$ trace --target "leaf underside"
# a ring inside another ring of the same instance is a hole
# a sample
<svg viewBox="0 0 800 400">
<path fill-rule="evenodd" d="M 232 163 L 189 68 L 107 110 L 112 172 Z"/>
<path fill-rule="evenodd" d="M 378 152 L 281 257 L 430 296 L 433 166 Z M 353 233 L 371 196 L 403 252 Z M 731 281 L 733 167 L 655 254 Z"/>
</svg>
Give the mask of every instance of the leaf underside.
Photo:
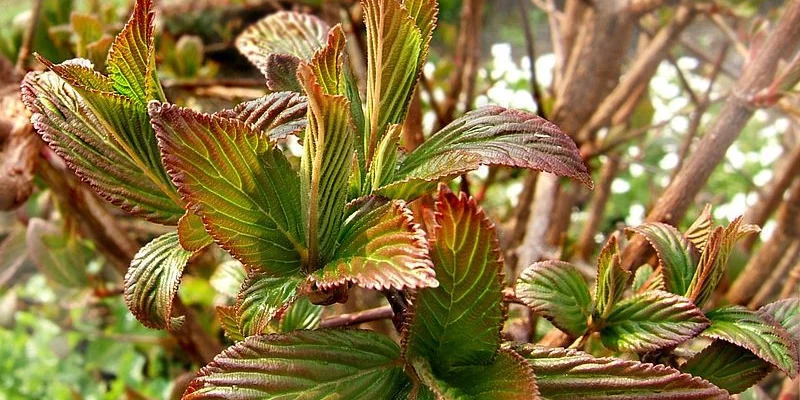
<svg viewBox="0 0 800 400">
<path fill-rule="evenodd" d="M 220 111 L 214 114 L 226 118 L 238 119 L 249 125 L 253 131 L 262 133 L 271 140 L 280 140 L 304 130 L 307 124 L 306 114 L 307 110 L 307 102 L 305 97 L 296 92 L 277 92 L 257 99 L 241 103 L 232 109 Z"/>
<path fill-rule="evenodd" d="M 176 296 L 183 270 L 191 254 L 180 245 L 177 232 L 169 232 L 155 239 L 140 249 L 134 257 L 124 279 L 124 296 L 126 304 L 136 318 L 144 325 L 151 328 L 164 329 L 172 329 L 174 325 L 182 323 L 183 316 L 175 317 L 171 316 L 173 300 Z"/>
<path fill-rule="evenodd" d="M 250 337 L 219 354 L 210 364 L 203 368 L 186 390 L 183 399 L 292 399 L 355 398 L 388 399 L 409 381 L 399 362 L 400 348 L 386 336 L 371 331 L 351 330 L 321 330 L 317 331 L 296 331 L 292 333 Z"/>
<path fill-rule="evenodd" d="M 349 210 L 339 234 L 338 245 L 332 261 L 323 268 L 313 273 L 310 277 L 320 289 L 328 289 L 349 282 L 365 288 L 379 290 L 391 288 L 399 289 L 408 288 L 434 287 L 438 284 L 428 252 L 428 242 L 424 232 L 413 220 L 413 215 L 402 201 L 391 201 L 374 197 L 369 197 L 354 202 L 348 206 Z"/>
<path fill-rule="evenodd" d="M 574 337 L 582 335 L 587 330 L 587 323 L 592 311 L 592 301 L 588 286 L 584 278 L 573 265 L 560 261 L 551 260 L 534 263 L 524 270 L 518 279 L 515 287 L 516 297 L 535 312 L 545 317 L 558 328 Z"/>
<path fill-rule="evenodd" d="M 615 351 L 632 352 L 644 352 L 678 344 L 693 337 L 708 326 L 708 321 L 703 314 L 692 302 L 685 298 L 671 293 L 655 290 L 636 295 L 617 304 L 605 320 L 605 326 L 601 331 L 601 338 L 604 345 Z"/>
<path fill-rule="evenodd" d="M 301 265 L 299 249 L 303 247 L 304 237 L 300 207 L 299 178 L 281 151 L 274 146 L 263 133 L 252 131 L 248 125 L 238 120 L 203 114 L 168 104 L 151 103 L 150 112 L 164 156 L 164 161 L 181 195 L 191 210 L 201 216 L 206 229 L 218 244 L 247 266 L 262 269 L 276 275 L 296 273 Z"/>
<path fill-rule="evenodd" d="M 728 399 L 727 393 L 704 380 L 663 365 L 644 363 L 614 358 L 596 358 L 587 353 L 569 349 L 548 347 L 531 344 L 512 344 L 507 346 L 523 356 L 533 369 L 541 395 L 544 399 L 556 400 L 561 399 L 567 400 L 577 398 L 589 400 L 614 399 L 640 399 L 644 400 L 659 399 Z"/>
<path fill-rule="evenodd" d="M 733 395 L 746 390 L 760 381 L 772 371 L 772 366 L 755 355 L 749 350 L 726 341 L 716 340 L 711 344 L 680 367 L 681 371 L 701 377 L 726 390 Z"/>
<path fill-rule="evenodd" d="M 474 200 L 463 193 L 457 195 L 442 189 L 436 202 L 435 223 L 431 246 L 431 256 L 439 283 L 438 287 L 419 291 L 416 296 L 412 315 L 404 335 L 406 358 L 424 357 L 430 360 L 435 373 L 448 371 L 458 365 L 487 364 L 493 360 L 499 344 L 501 327 L 504 316 L 501 301 L 501 284 L 502 258 L 493 225 Z"/>
</svg>

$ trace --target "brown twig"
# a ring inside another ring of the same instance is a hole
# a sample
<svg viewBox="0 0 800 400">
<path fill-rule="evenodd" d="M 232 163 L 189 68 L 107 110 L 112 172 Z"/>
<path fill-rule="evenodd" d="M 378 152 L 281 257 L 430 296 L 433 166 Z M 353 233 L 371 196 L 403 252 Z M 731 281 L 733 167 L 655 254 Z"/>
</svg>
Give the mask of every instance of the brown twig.
<svg viewBox="0 0 800 400">
<path fill-rule="evenodd" d="M 531 72 L 530 87 L 531 85 L 531 93 L 537 107 L 537 113 L 540 117 L 545 118 L 545 114 L 543 108 L 543 98 L 541 89 L 537 78 L 535 65 L 536 59 L 535 41 L 528 17 L 527 4 L 527 0 L 518 0 L 523 30 L 525 39 L 527 55 L 528 55 Z"/>
<path fill-rule="evenodd" d="M 800 239 L 796 239 L 788 246 L 787 250 L 779 261 L 767 280 L 763 283 L 754 297 L 748 304 L 748 308 L 757 309 L 766 304 L 782 289 L 782 285 L 786 280 L 792 269 L 796 265 L 800 262 Z"/>
<path fill-rule="evenodd" d="M 346 314 L 342 314 L 322 320 L 320 324 L 320 328 L 330 328 L 351 326 L 374 321 L 391 318 L 395 315 L 391 306 L 387 305 L 355 313 Z"/>
<path fill-rule="evenodd" d="M 770 84 L 776 71 L 778 60 L 792 56 L 800 43 L 800 0 L 788 3 L 776 28 L 768 38 L 761 50 L 747 66 L 714 122 L 700 141 L 697 148 L 687 160 L 685 165 L 670 184 L 647 217 L 647 221 L 653 222 L 658 221 L 676 225 L 684 215 L 694 197 L 705 184 L 716 166 L 722 161 L 728 148 L 739 135 L 742 129 L 755 111 L 750 103 L 751 97 Z M 649 256 L 650 250 L 645 240 L 637 237 L 628 244 L 623 255 L 623 267 L 629 270 L 635 269 Z"/>
<path fill-rule="evenodd" d="M 595 235 L 599 228 L 605 214 L 605 209 L 611 193 L 611 184 L 617 175 L 621 162 L 621 158 L 619 154 L 612 154 L 604 166 L 602 170 L 600 179 L 596 187 L 592 203 L 589 209 L 588 217 L 578 238 L 576 254 L 578 258 L 588 262 L 594 252 L 595 246 Z"/>
<path fill-rule="evenodd" d="M 31 53 L 33 41 L 40 18 L 41 11 L 43 0 L 34 0 L 31 9 L 30 20 L 26 28 L 15 65 L 15 69 L 20 73 L 24 73 L 26 69 L 27 63 Z"/>
</svg>

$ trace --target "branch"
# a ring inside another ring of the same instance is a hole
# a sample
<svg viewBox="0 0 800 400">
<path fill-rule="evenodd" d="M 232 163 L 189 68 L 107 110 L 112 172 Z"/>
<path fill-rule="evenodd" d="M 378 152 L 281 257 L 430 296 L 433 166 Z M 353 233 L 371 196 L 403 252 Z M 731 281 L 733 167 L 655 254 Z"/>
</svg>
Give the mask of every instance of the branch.
<svg viewBox="0 0 800 400">
<path fill-rule="evenodd" d="M 32 44 L 40 17 L 43 0 L 34 0 L 31 10 L 31 20 L 29 21 L 25 31 L 16 62 L 15 67 L 18 73 L 24 73 L 26 69 L 26 65 L 30 56 Z"/>
<path fill-rule="evenodd" d="M 783 284 L 787 279 L 792 269 L 795 265 L 800 264 L 800 239 L 795 239 L 793 243 L 788 246 L 788 250 L 782 256 L 767 280 L 763 283 L 752 300 L 748 303 L 748 307 L 752 309 L 757 309 L 766 304 L 781 290 Z"/>
<path fill-rule="evenodd" d="M 660 221 L 676 225 L 682 219 L 694 197 L 706 183 L 714 169 L 724 157 L 727 150 L 739 135 L 743 128 L 754 112 L 749 99 L 771 83 L 780 59 L 791 57 L 800 42 L 800 1 L 794 0 L 787 5 L 777 27 L 769 37 L 761 50 L 747 66 L 714 122 L 698 144 L 697 148 L 660 198 L 646 220 L 652 222 Z M 633 270 L 646 260 L 651 251 L 645 240 L 637 236 L 626 248 L 623 255 L 623 267 L 629 270 Z"/>
<path fill-rule="evenodd" d="M 602 170 L 600 180 L 597 185 L 587 219 L 579 236 L 576 247 L 577 256 L 581 259 L 588 262 L 595 249 L 595 235 L 599 228 L 605 214 L 605 209 L 611 193 L 611 184 L 617 175 L 620 165 L 621 158 L 619 154 L 612 154 Z"/>
<path fill-rule="evenodd" d="M 395 315 L 391 306 L 387 305 L 355 313 L 347 314 L 342 314 L 322 320 L 320 324 L 320 328 L 331 328 L 351 326 L 384 319 L 391 318 Z"/>
</svg>

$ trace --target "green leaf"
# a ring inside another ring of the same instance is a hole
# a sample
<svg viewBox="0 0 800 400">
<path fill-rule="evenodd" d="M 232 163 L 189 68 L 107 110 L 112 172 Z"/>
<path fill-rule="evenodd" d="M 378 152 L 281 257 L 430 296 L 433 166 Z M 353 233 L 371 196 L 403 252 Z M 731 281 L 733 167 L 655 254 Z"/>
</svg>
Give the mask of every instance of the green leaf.
<svg viewBox="0 0 800 400">
<path fill-rule="evenodd" d="M 436 276 L 439 281 L 439 287 L 419 291 L 414 299 L 413 314 L 404 335 L 406 358 L 425 357 L 432 363 L 435 372 L 445 372 L 459 365 L 488 364 L 494 359 L 500 340 L 500 331 L 503 321 L 501 286 L 502 256 L 494 227 L 473 198 L 469 198 L 463 193 L 456 195 L 443 187 L 439 194 L 435 207 L 435 220 L 430 247 Z"/>
<path fill-rule="evenodd" d="M 381 139 L 378 145 L 376 154 L 369 169 L 368 176 L 370 188 L 379 188 L 388 183 L 392 182 L 397 166 L 397 162 L 400 139 L 402 134 L 402 125 L 394 124 L 389 127 L 387 132 Z"/>
<path fill-rule="evenodd" d="M 36 130 L 50 147 L 65 160 L 69 168 L 107 200 L 132 214 L 158 223 L 175 224 L 185 211 L 149 176 L 149 172 L 129 154 L 119 148 L 115 139 L 116 135 L 97 113 L 92 110 L 77 91 L 52 72 L 31 72 L 24 78 L 21 88 L 23 101 L 32 114 L 31 120 Z M 98 76 L 86 69 L 81 72 L 84 76 Z M 98 77 L 98 84 L 102 85 L 103 79 Z M 145 128 L 150 132 L 149 124 Z"/>
<path fill-rule="evenodd" d="M 634 293 L 640 293 L 652 290 L 665 290 L 664 278 L 659 270 L 655 270 L 648 263 L 639 267 L 636 271 L 632 287 Z"/>
<path fill-rule="evenodd" d="M 742 217 L 737 217 L 724 230 L 720 227 L 710 234 L 696 271 L 687 291 L 687 296 L 700 307 L 711 297 L 723 275 L 731 252 L 735 243 L 745 235 L 757 232 L 760 230 L 757 226 L 743 223 Z"/>
<path fill-rule="evenodd" d="M 155 65 L 154 42 L 154 15 L 152 11 L 152 0 L 137 0 L 131 17 L 121 32 L 115 38 L 108 56 L 107 67 L 115 91 L 136 101 L 143 106 L 150 100 L 166 101 L 166 100 L 159 82 Z"/>
<path fill-rule="evenodd" d="M 700 215 L 684 233 L 684 237 L 690 241 L 698 251 L 702 252 L 704 249 L 709 237 L 714 230 L 714 226 L 711 211 L 711 204 L 706 204 Z"/>
<path fill-rule="evenodd" d="M 231 398 L 241 399 L 292 399 L 300 397 L 305 399 L 348 398 L 389 399 L 409 381 L 399 361 L 400 349 L 390 338 L 374 332 L 358 330 L 318 330 L 250 337 L 229 348 L 214 358 L 190 384 L 184 395 L 183 400 Z"/>
<path fill-rule="evenodd" d="M 276 277 L 255 269 L 251 269 L 243 284 L 236 303 L 236 312 L 238 319 L 239 330 L 246 337 L 265 333 L 267 326 L 276 315 L 284 311 L 296 298 L 299 285 L 302 281 L 302 277 L 298 275 Z"/>
<path fill-rule="evenodd" d="M 692 302 L 685 298 L 671 293 L 660 291 L 651 291 L 636 295 L 617 304 L 608 316 L 601 331 L 601 337 L 603 344 L 612 350 L 626 352 L 644 352 L 678 344 L 695 336 L 708 326 L 708 321 L 703 314 Z"/>
<path fill-rule="evenodd" d="M 306 114 L 307 110 L 307 103 L 305 97 L 293 92 L 277 92 L 257 99 L 241 103 L 233 109 L 220 111 L 215 114 L 221 117 L 238 119 L 248 124 L 253 131 L 262 133 L 271 140 L 280 140 L 304 130 L 307 124 Z"/>
<path fill-rule="evenodd" d="M 232 340 L 237 342 L 245 339 L 245 337 L 240 330 L 238 324 L 238 318 L 236 314 L 235 306 L 217 306 L 216 308 L 218 320 L 225 336 Z"/>
<path fill-rule="evenodd" d="M 650 222 L 628 230 L 642 235 L 655 249 L 660 262 L 660 268 L 664 277 L 666 290 L 672 293 L 683 296 L 687 295 L 690 284 L 696 271 L 699 257 L 693 244 L 684 237 L 678 230 L 671 226 L 660 222 Z"/>
<path fill-rule="evenodd" d="M 271 91 L 291 90 L 299 91 L 295 73 L 298 64 L 302 61 L 309 61 L 317 50 L 325 46 L 327 34 L 330 28 L 327 24 L 315 16 L 293 12 L 281 11 L 270 15 L 247 28 L 236 40 L 236 45 L 240 52 L 262 71 L 267 79 L 267 85 Z"/>
<path fill-rule="evenodd" d="M 542 315 L 551 322 L 559 329 L 576 338 L 587 331 L 587 324 L 592 312 L 592 301 L 588 286 L 583 276 L 573 265 L 561 261 L 549 260 L 532 264 L 522 272 L 516 283 L 515 290 L 517 298 L 529 307 L 536 313 Z"/>
<path fill-rule="evenodd" d="M 369 133 L 365 135 L 366 162 L 369 166 L 376 153 L 375 148 L 391 124 L 403 123 L 418 75 L 419 64 L 423 51 L 422 35 L 414 19 L 398 0 L 363 0 L 362 4 L 367 32 L 367 53 L 368 59 L 367 72 L 366 119 Z"/>
<path fill-rule="evenodd" d="M 800 298 L 796 297 L 792 298 L 780 300 L 768 304 L 762 307 L 758 310 L 758 314 L 765 318 L 770 318 L 784 327 L 796 343 L 800 342 Z"/>
<path fill-rule="evenodd" d="M 344 66 L 344 57 L 346 53 L 346 39 L 345 34 L 340 24 L 338 24 L 329 31 L 326 45 L 315 53 L 310 63 L 318 84 L 319 84 L 325 94 L 334 95 L 345 95 Z"/>
<path fill-rule="evenodd" d="M 170 329 L 182 323 L 184 316 L 172 317 L 172 306 L 184 268 L 191 254 L 182 248 L 179 242 L 177 232 L 169 232 L 155 239 L 140 249 L 134 257 L 124 279 L 124 296 L 126 304 L 135 317 L 144 325 L 151 328 L 164 329 Z"/>
<path fill-rule="evenodd" d="M 26 238 L 27 250 L 30 258 L 36 266 L 49 281 L 60 286 L 70 288 L 85 288 L 89 286 L 89 281 L 87 273 L 87 266 L 91 261 L 93 253 L 75 233 L 56 226 L 40 218 L 32 218 L 28 223 Z"/>
<path fill-rule="evenodd" d="M 233 260 L 229 260 L 218 265 L 212 274 L 209 279 L 209 284 L 218 292 L 231 298 L 237 298 L 243 283 L 247 276 L 247 274 L 243 266 L 239 261 Z"/>
<path fill-rule="evenodd" d="M 750 351 L 742 347 L 720 340 L 716 340 L 680 367 L 681 371 L 706 379 L 717 386 L 726 390 L 732 394 L 737 394 L 756 384 L 772 371 L 772 366 L 756 356 Z"/>
<path fill-rule="evenodd" d="M 622 269 L 617 242 L 616 236 L 611 236 L 606 244 L 601 251 L 599 256 L 596 288 L 595 293 L 595 307 L 599 316 L 603 317 L 607 316 L 615 304 L 622 298 L 630 273 Z"/>
<path fill-rule="evenodd" d="M 394 182 L 379 189 L 379 193 L 396 198 L 401 195 L 408 200 L 425 192 L 432 182 L 447 180 L 483 165 L 501 165 L 534 169 L 577 179 L 591 187 L 591 179 L 574 142 L 555 125 L 531 113 L 497 106 L 487 106 L 469 112 L 434 134 L 404 159 L 395 175 Z"/>
<path fill-rule="evenodd" d="M 728 306 L 710 311 L 706 315 L 711 322 L 710 326 L 701 334 L 706 337 L 726 341 L 742 347 L 791 376 L 795 375 L 798 371 L 797 348 L 788 331 L 778 324 L 767 321 L 758 314 L 741 306 Z"/>
<path fill-rule="evenodd" d="M 433 265 L 428 254 L 428 243 L 424 232 L 413 220 L 413 214 L 402 201 L 389 201 L 381 198 L 369 197 L 351 203 L 337 241 L 338 245 L 331 262 L 321 269 L 310 275 L 311 280 L 321 289 L 329 289 L 349 281 L 364 288 L 380 290 L 391 288 L 397 289 L 431 287 L 437 286 Z"/>
<path fill-rule="evenodd" d="M 298 76 L 309 102 L 308 123 L 304 140 L 301 162 L 302 208 L 308 228 L 307 237 L 309 259 L 312 265 L 324 264 L 332 255 L 341 226 L 344 207 L 346 201 L 353 150 L 353 127 L 349 112 L 349 101 L 343 96 L 325 94 L 321 86 L 316 82 L 312 67 L 307 64 L 301 64 L 298 68 Z"/>
<path fill-rule="evenodd" d="M 307 329 L 317 329 L 320 324 L 322 315 L 323 307 L 311 303 L 307 297 L 301 297 L 289 306 L 283 314 L 280 320 L 279 328 L 281 332 L 289 332 L 294 330 Z"/>
<path fill-rule="evenodd" d="M 422 40 L 422 53 L 419 59 L 417 72 L 421 74 L 422 67 L 427 60 L 429 47 L 437 21 L 439 8 L 437 0 L 403 0 L 402 5 L 414 20 L 417 27 L 420 31 Z"/>
<path fill-rule="evenodd" d="M 436 395 L 436 399 L 453 400 L 467 399 L 480 400 L 499 400 L 534 399 L 539 397 L 535 377 L 525 360 L 513 351 L 502 349 L 497 352 L 497 356 L 491 364 L 456 366 L 450 371 L 442 374 L 438 374 L 432 371 L 430 365 L 418 358 L 413 364 L 422 382 L 426 384 Z"/>
<path fill-rule="evenodd" d="M 615 358 L 596 358 L 589 354 L 575 350 L 540 346 L 528 343 L 507 345 L 513 350 L 526 359 L 533 369 L 541 395 L 545 399 L 553 400 L 588 399 L 632 399 L 652 400 L 659 399 L 728 399 L 727 393 L 704 380 L 663 365 L 643 363 Z"/>
<path fill-rule="evenodd" d="M 201 216 L 206 229 L 218 244 L 248 267 L 261 268 L 276 274 L 294 274 L 301 268 L 301 253 L 304 249 L 304 239 L 298 177 L 283 154 L 261 133 L 252 131 L 249 126 L 238 120 L 203 114 L 168 104 L 154 103 L 150 103 L 150 114 L 162 149 L 164 161 L 183 198 L 191 210 Z"/>
</svg>

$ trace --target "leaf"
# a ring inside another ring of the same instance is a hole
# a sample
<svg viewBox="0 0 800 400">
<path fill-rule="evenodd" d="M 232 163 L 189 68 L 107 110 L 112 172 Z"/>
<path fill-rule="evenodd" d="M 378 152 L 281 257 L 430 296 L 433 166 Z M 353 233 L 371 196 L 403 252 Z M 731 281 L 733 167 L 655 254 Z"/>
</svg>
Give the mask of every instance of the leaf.
<svg viewBox="0 0 800 400">
<path fill-rule="evenodd" d="M 305 63 L 298 67 L 298 76 L 308 99 L 309 106 L 308 119 L 301 160 L 301 202 L 308 228 L 307 237 L 309 259 L 312 265 L 318 265 L 330 260 L 341 228 L 343 212 L 346 201 L 353 150 L 353 129 L 349 111 L 349 102 L 344 96 L 326 94 L 316 81 L 311 67 Z"/>
<path fill-rule="evenodd" d="M 90 286 L 87 272 L 87 266 L 90 262 L 93 254 L 86 244 L 82 242 L 75 232 L 71 232 L 39 218 L 32 218 L 28 223 L 26 237 L 27 251 L 34 264 L 49 281 L 62 287 L 71 288 L 85 288 Z"/>
<path fill-rule="evenodd" d="M 800 342 L 800 298 L 794 297 L 773 302 L 762 307 L 758 310 L 758 314 L 764 318 L 770 318 L 784 327 L 791 336 L 795 343 Z"/>
<path fill-rule="evenodd" d="M 202 218 L 190 211 L 187 211 L 180 219 L 178 223 L 178 229 L 179 241 L 184 249 L 191 252 L 199 251 L 213 242 L 212 238 L 205 230 L 203 223 Z"/>
<path fill-rule="evenodd" d="M 311 274 L 310 278 L 319 288 L 328 289 L 349 282 L 365 288 L 379 290 L 392 288 L 396 289 L 434 287 L 438 285 L 431 260 L 428 254 L 428 243 L 424 231 L 414 222 L 412 213 L 402 201 L 389 201 L 381 198 L 370 197 L 350 203 L 348 214 L 339 233 L 338 246 L 331 262 L 321 269 Z"/>
<path fill-rule="evenodd" d="M 320 85 L 325 94 L 334 95 L 345 95 L 344 68 L 344 64 L 343 60 L 346 50 L 346 39 L 345 34 L 340 24 L 336 24 L 328 33 L 326 45 L 317 51 L 314 55 L 310 64 L 316 78 L 316 82 Z"/>
<path fill-rule="evenodd" d="M 474 169 L 481 165 L 499 165 L 528 168 L 574 178 L 591 187 L 591 179 L 574 142 L 555 125 L 531 113 L 497 106 L 486 106 L 467 113 L 433 135 L 404 159 L 395 175 L 395 182 L 379 189 L 379 193 L 387 195 L 407 193 L 419 196 L 419 192 L 402 188 L 406 186 L 446 180 Z"/>
<path fill-rule="evenodd" d="M 728 399 L 727 393 L 708 382 L 666 366 L 608 357 L 604 358 L 596 358 L 589 354 L 577 350 L 540 346 L 528 343 L 505 345 L 525 358 L 535 373 L 539 390 L 543 398 L 552 400 L 565 399 L 640 399 L 644 400 L 665 399 Z"/>
<path fill-rule="evenodd" d="M 708 326 L 708 321 L 703 314 L 692 302 L 685 298 L 671 293 L 660 291 L 649 291 L 632 297 L 617 304 L 605 320 L 605 325 L 601 331 L 601 337 L 603 344 L 614 351 L 631 352 L 644 352 L 678 344 L 693 337 Z"/>
<path fill-rule="evenodd" d="M 135 100 L 142 105 L 146 105 L 149 100 L 165 101 L 166 100 L 159 82 L 155 65 L 154 44 L 154 15 L 152 11 L 152 0 L 137 0 L 131 17 L 125 26 L 115 39 L 108 56 L 107 66 L 115 91 L 125 96 Z"/>
<path fill-rule="evenodd" d="M 128 154 L 122 150 L 111 140 L 115 135 L 74 89 L 52 72 L 31 72 L 24 78 L 21 88 L 23 101 L 32 115 L 31 120 L 34 127 L 44 140 L 67 164 L 76 175 L 95 189 L 102 197 L 132 214 L 162 224 L 175 224 L 185 211 L 166 194 Z"/>
<path fill-rule="evenodd" d="M 422 53 L 419 59 L 418 68 L 418 73 L 421 73 L 422 67 L 427 60 L 429 47 L 437 21 L 438 13 L 439 9 L 437 1 L 433 0 L 403 0 L 402 5 L 414 20 L 417 27 L 420 30 L 422 42 Z"/>
<path fill-rule="evenodd" d="M 399 347 L 390 339 L 374 331 L 344 330 L 295 331 L 291 333 L 249 337 L 217 355 L 212 362 L 201 370 L 184 394 L 183 400 L 230 398 L 243 399 L 288 399 L 300 396 L 305 399 L 350 398 L 389 399 L 406 384 L 408 380 L 398 359 L 400 355 Z"/>
<path fill-rule="evenodd" d="M 598 314 L 602 317 L 606 317 L 615 304 L 622 298 L 630 273 L 622 269 L 617 242 L 616 236 L 611 236 L 606 244 L 601 251 L 598 261 L 598 268 L 595 295 L 596 302 L 595 307 Z"/>
<path fill-rule="evenodd" d="M 575 337 L 581 336 L 587 329 L 587 323 L 592 311 L 592 301 L 588 286 L 584 278 L 578 270 L 570 264 L 562 261 L 549 260 L 535 263 L 524 270 L 516 282 L 515 290 L 517 298 L 529 307 L 536 313 L 542 315 L 551 322 L 559 329 Z"/>
<path fill-rule="evenodd" d="M 706 204 L 700 215 L 685 232 L 684 235 L 695 247 L 698 251 L 702 252 L 704 249 L 709 236 L 714 229 L 713 219 L 711 213 L 711 204 Z"/>
<path fill-rule="evenodd" d="M 252 131 L 261 132 L 271 140 L 280 140 L 305 129 L 307 122 L 306 116 L 307 104 L 305 97 L 293 92 L 277 92 L 257 99 L 241 103 L 233 109 L 220 111 L 215 114 L 222 117 L 241 120 L 250 126 Z"/>
<path fill-rule="evenodd" d="M 459 365 L 488 364 L 493 361 L 500 341 L 500 330 L 504 319 L 501 288 L 502 255 L 493 225 L 473 198 L 469 198 L 463 193 L 456 195 L 442 187 L 435 205 L 435 221 L 430 248 L 435 271 L 440 286 L 418 292 L 413 302 L 413 313 L 404 334 L 405 358 L 425 357 L 432 363 L 434 372 L 446 372 Z"/>
<path fill-rule="evenodd" d="M 690 284 L 697 268 L 698 260 L 698 255 L 694 245 L 685 238 L 678 230 L 671 226 L 660 222 L 649 222 L 629 230 L 642 235 L 654 248 L 658 256 L 667 291 L 682 296 L 687 295 Z"/>
<path fill-rule="evenodd" d="M 247 274 L 243 266 L 239 261 L 233 260 L 229 260 L 218 265 L 212 274 L 209 279 L 209 284 L 218 292 L 232 298 L 236 298 L 241 288 L 243 283 L 247 276 Z"/>
<path fill-rule="evenodd" d="M 170 329 L 182 323 L 184 316 L 172 317 L 172 306 L 184 268 L 191 254 L 182 248 L 179 242 L 177 232 L 169 232 L 155 239 L 140 249 L 134 257 L 124 279 L 124 296 L 126 304 L 135 317 L 144 325 L 150 328 L 163 329 Z"/>
<path fill-rule="evenodd" d="M 394 124 L 389 127 L 387 132 L 381 139 L 378 145 L 376 153 L 368 172 L 370 188 L 378 188 L 384 185 L 392 182 L 397 166 L 397 160 L 400 140 L 402 133 L 402 125 Z"/>
<path fill-rule="evenodd" d="M 702 333 L 703 336 L 728 342 L 745 348 L 763 360 L 773 365 L 790 376 L 794 376 L 798 370 L 797 350 L 795 344 L 786 329 L 779 325 L 767 321 L 756 313 L 741 306 L 727 306 L 710 311 L 706 315 L 712 324 Z"/>
<path fill-rule="evenodd" d="M 749 224 L 742 224 L 743 220 L 741 216 L 732 221 L 724 230 L 720 227 L 710 234 L 696 272 L 689 287 L 687 296 L 695 302 L 698 306 L 702 306 L 712 295 L 723 275 L 731 252 L 735 243 L 745 235 L 757 232 L 760 230 L 757 226 Z"/>
<path fill-rule="evenodd" d="M 726 390 L 732 394 L 737 394 L 758 383 L 772 370 L 772 366 L 756 356 L 750 351 L 742 347 L 720 340 L 716 340 L 680 367 L 681 371 L 706 379 L 717 386 Z"/>
<path fill-rule="evenodd" d="M 298 177 L 283 154 L 263 134 L 253 131 L 242 121 L 203 114 L 168 104 L 150 103 L 150 114 L 162 149 L 164 162 L 188 208 L 201 216 L 206 229 L 218 244 L 248 267 L 261 268 L 277 274 L 292 274 L 299 271 L 304 240 Z"/>
<path fill-rule="evenodd" d="M 449 373 L 438 375 L 432 371 L 425 361 L 417 360 L 413 364 L 422 381 L 436 394 L 436 398 L 450 400 L 464 399 L 483 400 L 500 400 L 533 399 L 538 398 L 538 391 L 534 374 L 523 358 L 510 350 L 500 349 L 493 363 L 486 365 L 474 365 L 456 366 Z"/>
<path fill-rule="evenodd" d="M 317 50 L 325 45 L 327 34 L 330 28 L 327 24 L 315 16 L 293 12 L 281 11 L 270 15 L 245 29 L 236 41 L 236 46 L 243 55 L 265 75 L 269 89 L 273 91 L 288 90 L 299 90 L 295 73 L 298 64 L 302 61 L 309 61 Z"/>
<path fill-rule="evenodd" d="M 289 306 L 283 314 L 280 320 L 280 332 L 289 332 L 294 330 L 307 329 L 315 329 L 319 327 L 322 315 L 323 307 L 311 303 L 307 297 L 301 297 Z"/>
<path fill-rule="evenodd" d="M 276 277 L 255 269 L 251 269 L 243 284 L 236 303 L 236 312 L 238 319 L 238 326 L 241 333 L 246 337 L 265 333 L 267 326 L 277 314 L 283 311 L 295 300 L 302 277 L 298 275 Z"/>
<path fill-rule="evenodd" d="M 236 315 L 236 311 L 234 306 L 217 306 L 216 308 L 218 320 L 222 329 L 225 334 L 225 336 L 232 340 L 237 342 L 245 339 L 245 337 L 240 330 L 238 324 L 238 319 Z"/>
<path fill-rule="evenodd" d="M 390 125 L 403 123 L 418 75 L 418 70 L 423 51 L 422 35 L 414 19 L 398 0 L 363 0 L 362 4 L 367 34 L 367 70 L 366 121 L 368 128 L 365 137 L 366 161 L 369 166 L 375 154 L 375 147 L 380 141 Z"/>
</svg>

